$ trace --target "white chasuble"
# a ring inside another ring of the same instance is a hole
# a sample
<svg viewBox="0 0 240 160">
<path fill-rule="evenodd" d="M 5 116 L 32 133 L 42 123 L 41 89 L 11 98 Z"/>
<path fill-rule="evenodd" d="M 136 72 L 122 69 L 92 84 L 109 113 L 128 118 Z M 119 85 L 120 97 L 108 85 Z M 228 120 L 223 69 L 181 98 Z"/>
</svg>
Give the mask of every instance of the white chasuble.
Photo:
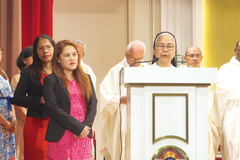
<svg viewBox="0 0 240 160">
<path fill-rule="evenodd" d="M 234 57 L 233 56 L 230 62 L 225 64 L 219 69 L 218 74 L 218 82 L 216 86 L 219 99 L 220 121 L 221 119 L 222 124 L 221 131 L 220 130 L 221 146 L 221 151 L 223 158 L 223 160 L 240 160 L 239 150 L 240 148 L 240 62 Z"/>
<path fill-rule="evenodd" d="M 220 138 L 219 133 L 221 125 L 219 108 L 218 97 L 217 92 L 214 90 L 212 85 L 208 87 L 208 160 L 215 160 L 218 150 L 220 143 Z"/>
<path fill-rule="evenodd" d="M 89 66 L 82 61 L 84 60 L 81 60 L 80 64 L 82 69 L 85 73 L 89 74 L 91 78 L 95 91 L 96 93 L 96 77 L 93 71 L 90 66 Z"/>
</svg>

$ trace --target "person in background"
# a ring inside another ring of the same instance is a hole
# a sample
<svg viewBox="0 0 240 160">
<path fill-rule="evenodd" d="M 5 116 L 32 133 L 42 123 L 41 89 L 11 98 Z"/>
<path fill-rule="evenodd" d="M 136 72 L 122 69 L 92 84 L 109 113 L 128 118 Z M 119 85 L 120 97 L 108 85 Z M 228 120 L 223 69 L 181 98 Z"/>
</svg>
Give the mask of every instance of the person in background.
<svg viewBox="0 0 240 160">
<path fill-rule="evenodd" d="M 81 67 L 84 72 L 90 75 L 95 89 L 96 91 L 96 77 L 93 71 L 90 66 L 89 66 L 83 62 L 83 59 L 86 53 L 86 45 L 83 41 L 79 40 L 74 40 L 73 42 L 75 45 L 79 54 L 80 54 L 81 61 L 80 62 Z"/>
<path fill-rule="evenodd" d="M 47 159 L 47 143 L 44 139 L 49 119 L 49 112 L 46 105 L 44 100 L 42 91 L 43 87 L 43 79 L 47 76 L 52 73 L 52 60 L 54 49 L 55 42 L 50 36 L 46 35 L 39 35 L 35 40 L 33 46 L 33 63 L 27 67 L 21 69 L 20 79 L 18 83 L 15 91 L 13 100 L 14 100 L 15 105 L 22 106 L 28 109 L 24 129 L 24 160 L 43 160 Z"/>
<path fill-rule="evenodd" d="M 175 37 L 172 33 L 168 32 L 165 31 L 165 32 L 158 33 L 155 38 L 153 46 L 154 53 L 153 54 L 153 59 L 155 58 L 159 58 L 159 60 L 155 62 L 150 66 L 152 67 L 169 67 L 174 68 L 175 66 L 175 60 L 173 60 L 175 56 L 176 46 L 177 46 Z"/>
<path fill-rule="evenodd" d="M 77 50 L 78 54 L 80 54 L 81 61 L 80 62 L 81 69 L 86 73 L 90 75 L 91 76 L 91 80 L 92 80 L 95 91 L 96 93 L 96 80 L 97 80 L 95 75 L 93 71 L 90 66 L 86 64 L 83 61 L 84 56 L 85 58 L 86 50 L 86 45 L 83 41 L 79 40 L 74 40 L 73 43 L 74 43 Z M 92 159 L 94 160 L 95 155 L 94 155 L 95 153 L 95 151 L 96 145 L 94 149 L 94 143 L 95 139 L 93 139 L 93 145 L 92 156 L 93 154 Z M 95 133 L 94 128 L 94 124 L 92 129 L 95 135 Z"/>
<path fill-rule="evenodd" d="M 2 58 L 2 52 L 3 50 L 0 46 L 0 114 L 0 142 L 0 159 L 3 160 L 16 159 L 16 154 L 15 143 L 14 132 L 16 131 L 17 127 L 17 121 L 16 121 L 14 109 L 11 104 L 10 99 L 12 97 L 13 97 L 12 89 L 9 83 L 9 80 L 6 73 L 2 70 L 1 64 Z"/>
<path fill-rule="evenodd" d="M 18 127 L 15 133 L 16 149 L 17 160 L 24 160 L 24 146 L 23 131 L 26 117 L 27 111 L 27 109 L 23 107 L 14 105 L 15 110 L 16 112 L 16 116 L 18 124 Z M 18 57 L 16 62 L 18 67 L 20 70 L 24 67 L 28 67 L 31 63 L 32 65 L 33 60 L 32 56 L 33 48 L 34 47 L 30 46 L 23 49 Z M 17 74 L 13 76 L 11 82 L 11 86 L 13 90 L 13 93 L 15 90 L 17 85 L 20 78 L 20 74 Z"/>
<path fill-rule="evenodd" d="M 197 68 L 201 67 L 200 64 L 201 66 L 202 58 L 203 58 L 201 50 L 197 47 L 195 46 L 191 46 L 187 48 L 185 54 L 184 59 L 187 64 L 186 66 L 189 67 Z"/>
<path fill-rule="evenodd" d="M 216 90 L 215 91 L 212 83 L 208 88 L 208 160 L 215 160 L 218 150 L 220 143 L 220 135 L 219 137 L 220 125 L 221 123 L 219 117 L 220 117 L 219 114 L 220 114 L 219 109 L 218 96 Z M 195 46 L 191 46 L 187 48 L 185 53 L 184 60 L 186 61 L 186 65 L 181 66 L 180 68 L 201 68 L 202 56 L 203 58 L 201 50 L 197 47 Z"/>
<path fill-rule="evenodd" d="M 236 56 L 233 56 L 229 62 L 221 66 L 218 72 L 218 82 L 216 85 L 216 89 L 218 94 L 219 100 L 220 120 L 222 124 L 220 132 L 221 144 L 221 152 L 223 160 L 240 160 L 240 82 L 240 45 L 239 40 L 236 44 L 236 48 L 234 49 Z"/>
<path fill-rule="evenodd" d="M 127 117 L 126 119 L 127 113 L 126 109 L 127 99 L 127 93 L 126 89 L 122 84 L 121 89 L 122 93 L 120 98 L 119 81 L 119 74 L 120 70 L 124 67 L 130 67 L 132 64 L 132 67 L 142 67 L 149 66 L 145 63 L 133 63 L 136 62 L 141 62 L 146 51 L 146 47 L 144 43 L 138 40 L 136 40 L 129 43 L 125 52 L 125 56 L 123 60 L 119 63 L 110 69 L 100 85 L 100 99 L 101 129 L 101 133 L 102 139 L 100 151 L 101 155 L 105 157 L 108 160 L 126 160 L 126 150 L 125 146 L 126 142 L 126 136 L 127 132 L 126 128 L 127 124 Z M 120 118 L 120 111 L 122 116 Z M 121 126 L 121 131 L 119 130 Z M 120 127 L 120 123 L 122 124 Z"/>
<path fill-rule="evenodd" d="M 96 113 L 97 100 L 90 76 L 83 72 L 80 66 L 80 55 L 72 42 L 68 40 L 61 40 L 55 46 L 53 59 L 52 63 L 53 67 L 53 74 L 46 77 L 44 81 L 43 93 L 45 102 L 50 113 L 50 118 L 45 138 L 48 142 L 48 160 L 54 160 L 66 159 L 75 160 L 91 160 L 92 154 L 92 126 Z"/>
</svg>

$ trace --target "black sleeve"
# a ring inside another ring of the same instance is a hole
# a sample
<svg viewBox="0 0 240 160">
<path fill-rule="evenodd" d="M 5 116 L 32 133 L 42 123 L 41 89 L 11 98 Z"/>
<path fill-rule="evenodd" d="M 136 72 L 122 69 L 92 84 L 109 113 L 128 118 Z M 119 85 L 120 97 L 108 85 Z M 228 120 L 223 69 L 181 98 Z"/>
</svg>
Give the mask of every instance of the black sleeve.
<svg viewBox="0 0 240 160">
<path fill-rule="evenodd" d="M 55 87 L 56 83 L 60 83 L 57 80 L 55 75 L 52 75 L 45 77 L 44 82 L 43 93 L 44 99 L 48 109 L 50 112 L 50 118 L 53 118 L 58 124 L 62 126 L 66 129 L 77 135 L 79 135 L 82 131 L 84 129 L 85 125 L 76 119 L 72 116 L 71 116 L 61 108 L 59 103 L 58 102 L 58 98 L 56 95 Z M 60 91 L 61 87 L 59 87 L 59 85 L 57 90 Z"/>
<path fill-rule="evenodd" d="M 85 121 L 84 119 L 83 123 L 91 128 L 92 128 L 92 127 L 94 120 L 94 119 L 96 115 L 97 109 L 96 105 L 97 107 L 97 101 L 95 91 L 93 86 L 92 81 L 89 75 L 89 78 L 92 90 L 92 94 L 88 102 L 87 103 L 87 107 L 88 105 L 87 111 L 85 117 Z"/>
<path fill-rule="evenodd" d="M 31 74 L 29 70 L 26 68 L 24 68 L 21 70 L 20 79 L 17 85 L 16 89 L 14 93 L 14 97 L 13 100 L 14 104 L 19 105 L 17 106 L 22 106 L 26 108 L 37 108 L 42 105 L 38 104 L 40 103 L 41 96 L 34 96 L 26 95 L 27 91 L 29 87 L 30 81 L 31 80 L 30 75 Z"/>
</svg>

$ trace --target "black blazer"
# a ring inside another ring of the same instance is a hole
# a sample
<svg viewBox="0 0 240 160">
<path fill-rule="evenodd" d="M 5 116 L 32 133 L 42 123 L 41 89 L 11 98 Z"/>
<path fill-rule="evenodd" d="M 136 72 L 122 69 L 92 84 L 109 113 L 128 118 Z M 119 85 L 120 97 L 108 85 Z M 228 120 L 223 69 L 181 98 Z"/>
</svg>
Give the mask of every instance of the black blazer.
<svg viewBox="0 0 240 160">
<path fill-rule="evenodd" d="M 40 104 L 39 105 L 40 100 L 43 95 L 42 90 L 43 90 L 43 86 L 41 82 L 41 81 L 34 77 L 33 76 L 31 72 L 30 73 L 29 68 L 22 68 L 21 73 L 20 79 L 17 86 L 15 91 L 13 100 L 14 104 L 28 108 L 27 116 L 37 118 L 44 118 L 48 116 L 49 115 L 49 111 L 47 109 L 46 105 Z M 27 97 L 26 95 L 27 93 Z"/>
<path fill-rule="evenodd" d="M 70 100 L 69 93 L 64 86 L 63 82 L 61 78 L 54 74 L 52 74 L 44 78 L 44 84 L 43 93 L 45 102 L 50 112 L 50 118 L 47 130 L 45 137 L 45 140 L 52 142 L 56 142 L 60 140 L 62 137 L 66 129 L 77 135 L 81 133 L 85 126 L 92 128 L 92 126 L 96 113 L 96 109 L 97 101 L 95 93 L 90 76 L 89 75 L 89 79 L 91 84 L 92 92 L 92 94 L 88 102 L 87 98 L 86 96 L 87 107 L 87 111 L 85 116 L 85 120 L 82 122 L 79 121 L 70 115 Z M 91 130 L 88 137 L 92 138 L 92 131 Z"/>
</svg>

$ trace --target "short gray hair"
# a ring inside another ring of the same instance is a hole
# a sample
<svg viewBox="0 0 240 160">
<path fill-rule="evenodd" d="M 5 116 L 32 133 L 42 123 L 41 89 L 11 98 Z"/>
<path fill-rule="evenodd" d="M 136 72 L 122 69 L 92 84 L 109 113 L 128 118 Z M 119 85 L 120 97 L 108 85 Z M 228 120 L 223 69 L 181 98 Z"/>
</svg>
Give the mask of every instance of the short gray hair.
<svg viewBox="0 0 240 160">
<path fill-rule="evenodd" d="M 135 41 L 131 41 L 128 45 L 126 50 L 128 55 L 129 53 L 130 55 L 130 49 L 135 46 L 139 49 L 140 49 L 139 45 L 140 46 L 144 49 L 144 53 L 145 55 L 146 47 L 146 46 L 142 41 L 138 40 L 133 40 Z"/>
<path fill-rule="evenodd" d="M 79 40 L 73 40 L 74 45 L 75 44 L 79 44 L 83 45 L 83 50 L 85 54 L 86 49 L 86 45 L 83 41 Z"/>
</svg>

